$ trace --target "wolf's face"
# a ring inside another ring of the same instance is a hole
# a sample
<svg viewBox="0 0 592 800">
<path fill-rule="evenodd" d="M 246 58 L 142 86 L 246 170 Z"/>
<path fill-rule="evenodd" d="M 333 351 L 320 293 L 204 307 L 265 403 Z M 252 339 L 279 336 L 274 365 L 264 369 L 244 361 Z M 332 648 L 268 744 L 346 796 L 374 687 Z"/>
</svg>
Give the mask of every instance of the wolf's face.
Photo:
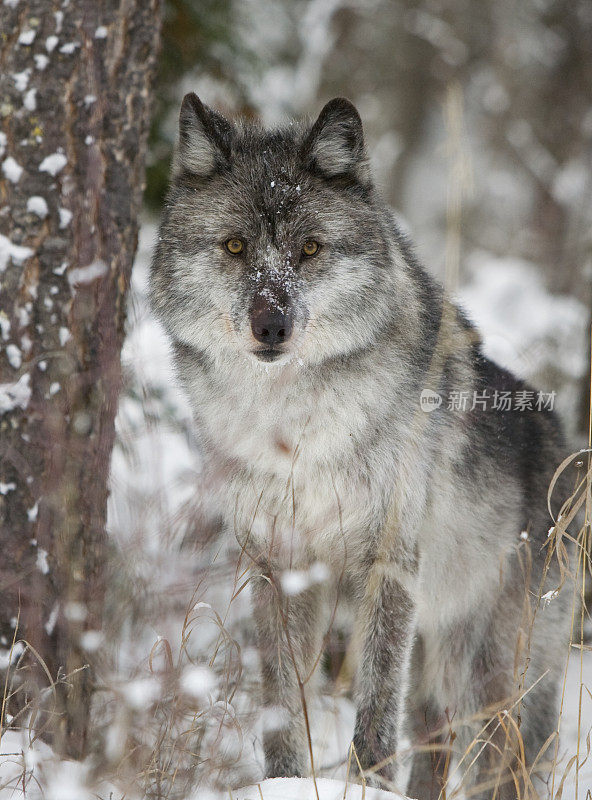
<svg viewBox="0 0 592 800">
<path fill-rule="evenodd" d="M 236 126 L 203 105 L 193 93 L 186 96 L 181 107 L 179 140 L 171 184 L 154 259 L 152 281 L 154 306 L 174 338 L 218 359 L 238 352 L 248 359 L 281 364 L 295 358 L 312 364 L 362 347 L 372 340 L 385 310 L 376 298 L 389 261 L 388 247 L 369 174 L 359 114 L 349 102 L 339 98 L 328 103 L 313 126 L 295 125 L 271 133 L 254 126 Z"/>
</svg>

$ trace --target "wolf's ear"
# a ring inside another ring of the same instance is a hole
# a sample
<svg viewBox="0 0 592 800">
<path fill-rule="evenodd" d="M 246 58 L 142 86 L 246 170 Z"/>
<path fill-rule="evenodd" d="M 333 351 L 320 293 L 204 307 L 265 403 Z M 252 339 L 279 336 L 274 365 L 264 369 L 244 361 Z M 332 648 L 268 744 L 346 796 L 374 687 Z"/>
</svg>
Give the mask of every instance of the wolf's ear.
<svg viewBox="0 0 592 800">
<path fill-rule="evenodd" d="M 208 177 L 223 163 L 229 161 L 231 149 L 232 127 L 225 118 L 202 103 L 194 92 L 185 95 L 180 109 L 178 146 L 173 162 L 173 175 L 186 171 L 201 177 Z"/>
<path fill-rule="evenodd" d="M 303 153 L 311 167 L 330 177 L 349 174 L 354 176 L 363 183 L 367 183 L 370 176 L 364 142 L 363 128 L 359 113 L 351 102 L 344 98 L 334 98 L 325 105 L 304 143 Z"/>
</svg>

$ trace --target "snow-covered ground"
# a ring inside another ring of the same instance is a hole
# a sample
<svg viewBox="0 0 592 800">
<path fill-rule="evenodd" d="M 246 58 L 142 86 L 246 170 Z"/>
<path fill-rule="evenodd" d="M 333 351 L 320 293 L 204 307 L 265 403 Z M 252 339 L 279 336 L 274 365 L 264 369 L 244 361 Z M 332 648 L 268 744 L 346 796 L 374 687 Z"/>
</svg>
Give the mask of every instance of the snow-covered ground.
<svg viewBox="0 0 592 800">
<path fill-rule="evenodd" d="M 31 745 L 27 735 L 11 731 L 4 735 L 0 744 L 0 797 L 34 800 L 94 800 L 98 797 L 119 800 L 122 787 L 105 780 L 91 780 L 91 764 L 78 765 L 71 762 L 59 762 L 48 746 L 38 740 Z M 365 797 L 361 787 L 345 780 L 345 761 L 353 727 L 353 707 L 345 700 L 336 702 L 327 700 L 324 711 L 313 718 L 314 748 L 322 774 L 335 776 L 317 779 L 320 800 L 375 800 L 392 800 L 405 796 L 366 788 Z M 232 789 L 231 794 L 210 789 L 203 785 L 195 792 L 190 792 L 184 800 L 238 800 L 317 800 L 312 780 L 279 779 L 275 780 L 262 780 L 247 787 Z M 565 705 L 561 726 L 560 765 L 556 771 L 555 793 L 561 781 L 567 763 L 577 753 L 578 707 L 580 691 L 580 673 L 579 652 L 574 650 L 567 673 Z M 592 652 L 586 652 L 582 664 L 583 689 L 582 694 L 580 763 L 584 761 L 587 752 L 585 738 L 592 724 Z M 588 760 L 579 774 L 578 798 L 586 798 L 586 793 L 592 786 L 592 765 Z M 243 758 L 256 763 L 261 757 L 258 741 L 246 730 Z M 575 763 L 569 770 L 563 789 L 562 800 L 576 800 Z M 334 762 L 334 758 L 344 762 L 337 768 L 322 768 Z M 141 799 L 143 795 L 131 792 L 126 798 Z M 404 770 L 401 783 L 404 787 Z M 542 799 L 551 795 L 541 794 Z"/>
<path fill-rule="evenodd" d="M 231 792 L 232 800 L 394 800 L 403 796 L 369 787 L 364 788 L 356 784 L 345 784 L 344 782 L 321 778 L 317 779 L 315 784 L 312 779 L 280 778 L 266 780 L 256 785 Z"/>
</svg>

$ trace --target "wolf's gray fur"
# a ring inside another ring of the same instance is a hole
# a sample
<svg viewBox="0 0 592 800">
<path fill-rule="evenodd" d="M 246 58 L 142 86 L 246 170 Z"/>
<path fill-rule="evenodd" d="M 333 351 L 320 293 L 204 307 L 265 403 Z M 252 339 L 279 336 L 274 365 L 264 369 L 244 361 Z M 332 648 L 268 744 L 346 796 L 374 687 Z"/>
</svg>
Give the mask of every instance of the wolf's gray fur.
<svg viewBox="0 0 592 800">
<path fill-rule="evenodd" d="M 152 304 L 172 338 L 180 376 L 192 402 L 212 489 L 228 525 L 252 560 L 254 608 L 262 660 L 264 703 L 288 713 L 287 724 L 265 736 L 266 768 L 269 775 L 301 775 L 310 769 L 302 702 L 324 641 L 323 607 L 331 606 L 333 592 L 347 588 L 357 610 L 359 654 L 356 684 L 357 719 L 353 741 L 364 771 L 377 766 L 374 779 L 395 780 L 394 758 L 404 711 L 415 744 L 446 747 L 448 728 L 454 728 L 459 753 L 484 726 L 481 739 L 489 740 L 468 777 L 486 798 L 501 781 L 500 797 L 515 797 L 516 790 L 499 755 L 507 729 L 494 714 L 504 707 L 518 717 L 529 764 L 555 726 L 557 678 L 569 624 L 563 596 L 529 616 L 541 587 L 550 519 L 546 510 L 546 490 L 564 449 L 555 415 L 547 411 L 447 410 L 446 404 L 426 415 L 418 403 L 422 390 L 519 391 L 524 385 L 483 356 L 475 330 L 420 266 L 372 183 L 359 115 L 346 99 L 330 101 L 312 126 L 300 122 L 275 131 L 229 122 L 190 94 L 182 104 L 178 147 L 152 268 Z M 415 755 L 408 792 L 413 798 L 437 798 L 446 755 L 423 748 Z M 312 580 L 296 594 L 282 578 L 284 570 L 307 570 L 318 561 L 330 568 L 328 581 Z M 302 253 L 306 241 L 321 245 L 311 258 Z M 559 580 L 552 560 L 544 589 Z M 521 704 L 515 702 L 519 690 L 529 690 Z M 527 530 L 532 548 L 520 537 Z"/>
</svg>

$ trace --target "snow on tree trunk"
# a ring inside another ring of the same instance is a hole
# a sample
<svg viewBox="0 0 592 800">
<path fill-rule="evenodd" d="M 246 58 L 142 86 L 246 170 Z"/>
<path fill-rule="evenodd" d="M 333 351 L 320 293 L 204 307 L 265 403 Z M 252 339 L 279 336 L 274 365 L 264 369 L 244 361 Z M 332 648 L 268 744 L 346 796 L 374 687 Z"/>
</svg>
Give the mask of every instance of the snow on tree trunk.
<svg viewBox="0 0 592 800">
<path fill-rule="evenodd" d="M 82 634 L 101 630 L 106 543 L 105 531 L 108 473 L 120 379 L 120 350 L 124 333 L 125 301 L 136 243 L 148 125 L 150 92 L 160 31 L 160 0 L 72 0 L 51 5 L 44 0 L 5 0 L 0 6 L 0 465 L 0 582 L 2 592 L 0 663 L 6 664 L 18 619 L 16 638 L 30 644 L 15 684 L 26 678 L 10 708 L 22 707 L 48 679 L 33 653 L 39 654 L 53 680 L 60 677 L 55 696 L 57 714 L 46 715 L 56 746 L 73 757 L 83 755 L 93 680 L 91 638 Z M 17 645 L 12 655 L 13 664 L 23 645 Z"/>
</svg>

